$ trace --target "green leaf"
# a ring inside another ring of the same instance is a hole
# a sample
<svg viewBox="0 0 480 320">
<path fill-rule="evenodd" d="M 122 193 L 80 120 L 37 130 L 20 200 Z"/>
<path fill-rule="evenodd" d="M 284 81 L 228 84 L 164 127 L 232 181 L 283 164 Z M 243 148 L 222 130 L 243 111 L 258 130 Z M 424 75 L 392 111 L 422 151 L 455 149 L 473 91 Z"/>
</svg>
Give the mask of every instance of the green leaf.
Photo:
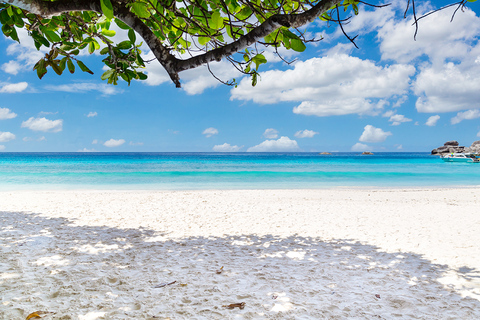
<svg viewBox="0 0 480 320">
<path fill-rule="evenodd" d="M 214 29 L 219 29 L 223 28 L 224 22 L 223 18 L 221 16 L 219 11 L 215 11 L 211 16 L 211 18 L 209 22 L 210 27 Z"/>
<path fill-rule="evenodd" d="M 88 51 L 91 55 L 95 50 L 95 46 L 93 42 L 90 42 L 88 45 Z"/>
<path fill-rule="evenodd" d="M 54 61 L 50 61 L 50 65 L 54 71 L 58 75 L 62 75 L 63 71 L 61 67 Z"/>
<path fill-rule="evenodd" d="M 68 59 L 67 62 L 68 69 L 71 74 L 73 74 L 75 71 L 75 67 L 72 61 L 70 60 L 72 59 Z"/>
<path fill-rule="evenodd" d="M 134 44 L 136 40 L 136 36 L 134 30 L 132 29 L 131 28 L 128 32 L 128 37 L 131 43 Z"/>
<path fill-rule="evenodd" d="M 113 19 L 114 17 L 112 4 L 110 0 L 100 0 L 102 12 L 103 12 L 105 16 L 109 19 Z"/>
<path fill-rule="evenodd" d="M 143 74 L 145 73 L 139 72 L 137 74 L 139 79 L 141 80 L 145 80 L 147 79 L 147 75 Z"/>
<path fill-rule="evenodd" d="M 267 59 L 261 54 L 258 54 L 252 58 L 252 60 L 255 64 L 256 66 L 256 70 L 258 70 L 258 67 L 262 64 L 263 64 L 267 63 Z"/>
<path fill-rule="evenodd" d="M 68 57 L 65 57 L 61 59 L 59 65 L 59 67 L 63 70 L 65 70 L 65 68 Z"/>
<path fill-rule="evenodd" d="M 101 78 L 102 80 L 106 80 L 110 78 L 109 77 L 113 74 L 115 70 L 114 69 L 110 69 L 108 70 L 102 74 Z"/>
<path fill-rule="evenodd" d="M 256 72 L 255 71 L 252 75 L 252 86 L 256 86 L 258 78 L 258 73 Z"/>
<path fill-rule="evenodd" d="M 127 40 L 125 41 L 120 42 L 117 46 L 118 49 L 127 49 L 131 48 L 132 45 L 130 41 Z"/>
<path fill-rule="evenodd" d="M 100 52 L 101 55 L 105 55 L 105 54 L 109 53 L 109 48 L 108 47 L 104 47 Z"/>
<path fill-rule="evenodd" d="M 198 40 L 199 44 L 203 46 L 203 45 L 207 44 L 210 40 L 210 38 L 208 37 L 199 37 Z"/>
<path fill-rule="evenodd" d="M 141 2 L 134 2 L 132 5 L 132 10 L 138 17 L 143 18 L 149 18 L 151 14 L 150 13 L 146 4 Z"/>
<path fill-rule="evenodd" d="M 45 60 L 43 59 L 41 60 L 39 60 L 35 65 L 33 69 L 37 71 L 37 76 L 40 78 L 38 79 L 42 79 L 45 74 L 47 73 L 46 64 Z"/>
<path fill-rule="evenodd" d="M 111 37 L 115 36 L 116 32 L 113 30 L 102 29 L 101 33 L 106 36 Z"/>
<path fill-rule="evenodd" d="M 86 72 L 93 75 L 94 74 L 82 61 L 76 60 L 77 64 L 83 72 Z"/>
<path fill-rule="evenodd" d="M 295 51 L 299 52 L 303 52 L 306 48 L 305 44 L 299 39 L 291 39 L 290 44 L 291 42 L 291 48 Z"/>
<path fill-rule="evenodd" d="M 118 27 L 124 30 L 129 30 L 130 28 L 129 26 L 122 21 L 118 19 L 115 19 L 115 23 L 116 23 Z"/>
<path fill-rule="evenodd" d="M 61 42 L 62 40 L 60 36 L 55 32 L 50 30 L 46 30 L 43 32 L 47 39 L 51 42 Z"/>
</svg>

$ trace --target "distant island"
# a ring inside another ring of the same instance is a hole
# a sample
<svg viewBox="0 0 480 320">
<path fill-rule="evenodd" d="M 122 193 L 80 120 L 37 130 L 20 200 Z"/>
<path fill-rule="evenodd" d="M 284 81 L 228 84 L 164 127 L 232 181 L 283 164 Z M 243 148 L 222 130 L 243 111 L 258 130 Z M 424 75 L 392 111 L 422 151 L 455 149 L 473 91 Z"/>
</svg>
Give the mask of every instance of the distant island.
<svg viewBox="0 0 480 320">
<path fill-rule="evenodd" d="M 432 155 L 442 155 L 450 153 L 465 153 L 480 154 L 480 140 L 474 141 L 470 147 L 461 146 L 460 147 L 458 142 L 453 140 L 454 141 L 449 141 L 445 142 L 443 146 L 433 149 L 431 152 Z"/>
</svg>

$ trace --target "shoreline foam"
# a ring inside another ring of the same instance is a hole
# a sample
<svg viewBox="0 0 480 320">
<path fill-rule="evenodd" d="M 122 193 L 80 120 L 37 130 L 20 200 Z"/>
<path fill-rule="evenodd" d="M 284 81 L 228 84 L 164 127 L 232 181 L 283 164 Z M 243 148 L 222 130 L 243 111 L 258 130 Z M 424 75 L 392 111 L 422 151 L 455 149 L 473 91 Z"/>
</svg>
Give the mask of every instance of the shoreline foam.
<svg viewBox="0 0 480 320">
<path fill-rule="evenodd" d="M 263 319 L 317 319 L 321 318 L 356 319 L 370 318 L 387 319 L 395 317 L 410 319 L 472 319 L 480 317 L 480 218 L 475 209 L 480 205 L 480 188 L 337 189 L 293 190 L 112 191 L 97 190 L 0 192 L 0 290 L 2 294 L 0 319 L 24 319 L 29 313 L 40 310 L 57 312 L 44 319 Z M 245 308 L 229 310 L 221 306 L 245 301 Z M 177 283 L 158 288 L 154 287 L 172 281 Z M 215 272 L 223 266 L 222 273 Z"/>
</svg>

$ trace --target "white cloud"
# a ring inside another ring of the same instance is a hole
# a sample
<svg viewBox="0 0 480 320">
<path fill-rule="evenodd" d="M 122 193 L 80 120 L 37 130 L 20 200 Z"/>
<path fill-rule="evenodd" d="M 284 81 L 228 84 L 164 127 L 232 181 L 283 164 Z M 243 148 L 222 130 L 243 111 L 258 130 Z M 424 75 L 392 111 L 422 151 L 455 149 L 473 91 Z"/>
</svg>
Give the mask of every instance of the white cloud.
<svg viewBox="0 0 480 320">
<path fill-rule="evenodd" d="M 17 114 L 13 112 L 8 108 L 0 108 L 0 120 L 3 120 L 15 118 L 17 115 Z"/>
<path fill-rule="evenodd" d="M 94 149 L 90 149 L 84 148 L 77 151 L 78 152 L 96 152 L 96 150 Z"/>
<path fill-rule="evenodd" d="M 0 145 L 0 151 L 6 150 L 4 149 L 7 148 L 3 145 Z"/>
<path fill-rule="evenodd" d="M 451 124 L 457 124 L 464 120 L 470 120 L 475 119 L 480 117 L 480 109 L 471 109 L 473 110 L 468 110 L 464 112 L 461 112 L 457 113 L 457 115 L 451 119 Z"/>
<path fill-rule="evenodd" d="M 119 140 L 114 139 L 110 139 L 104 143 L 104 146 L 109 147 L 117 147 L 123 145 L 126 141 L 123 139 L 117 139 Z"/>
<path fill-rule="evenodd" d="M 368 151 L 372 149 L 371 147 L 365 144 L 359 143 L 357 143 L 351 147 L 351 151 L 357 152 L 361 152 Z"/>
<path fill-rule="evenodd" d="M 46 141 L 47 140 L 45 136 L 42 136 L 38 138 L 37 141 Z"/>
<path fill-rule="evenodd" d="M 374 126 L 370 125 L 366 125 L 362 134 L 359 139 L 359 141 L 364 142 L 369 142 L 373 143 L 377 142 L 381 142 L 385 141 L 388 136 L 389 136 L 393 134 L 390 132 L 386 132 L 379 128 L 375 128 Z"/>
<path fill-rule="evenodd" d="M 417 77 L 414 86 L 414 92 L 418 97 L 416 105 L 418 112 L 433 113 L 458 111 L 480 107 L 480 92 L 477 85 L 480 81 L 480 64 L 475 65 L 471 65 L 464 61 L 462 65 L 456 65 L 452 63 L 448 63 L 444 66 L 433 68 L 435 67 L 424 68 Z"/>
<path fill-rule="evenodd" d="M 141 146 L 145 144 L 142 142 L 134 142 L 130 141 L 129 144 L 131 146 Z"/>
<path fill-rule="evenodd" d="M 464 12 L 458 12 L 455 19 L 451 20 L 454 11 L 456 6 L 439 11 L 434 14 L 428 16 L 419 21 L 419 28 L 416 40 L 414 38 L 415 28 L 413 22 L 413 16 L 409 19 L 388 19 L 380 28 L 378 34 L 380 42 L 380 50 L 382 54 L 382 59 L 390 59 L 402 63 L 407 63 L 423 55 L 427 55 L 435 64 L 440 63 L 448 58 L 461 58 L 468 52 L 469 48 L 468 42 L 476 37 L 480 32 L 480 20 L 476 17 L 474 12 L 467 8 Z M 419 10 L 417 7 L 417 17 L 429 10 L 425 8 Z M 378 12 L 384 12 L 383 9 Z"/>
<path fill-rule="evenodd" d="M 206 129 L 201 133 L 203 134 L 208 138 L 214 135 L 218 134 L 218 130 L 215 128 L 211 127 Z"/>
<path fill-rule="evenodd" d="M 44 117 L 40 118 L 36 118 L 32 117 L 27 120 L 22 122 L 21 127 L 23 128 L 27 128 L 34 131 L 52 132 L 56 133 L 62 131 L 63 127 L 63 121 L 62 119 L 54 120 L 49 120 Z"/>
<path fill-rule="evenodd" d="M 239 150 L 243 148 L 243 146 L 231 145 L 227 143 L 225 143 L 221 145 L 216 145 L 213 147 L 213 151 L 220 152 L 236 152 L 241 151 Z"/>
<path fill-rule="evenodd" d="M 95 117 L 99 114 L 96 112 L 88 112 L 90 113 L 86 116 L 89 117 Z"/>
<path fill-rule="evenodd" d="M 92 142 L 92 144 L 97 144 L 100 142 L 96 139 L 95 138 Z"/>
<path fill-rule="evenodd" d="M 304 130 L 302 131 L 297 131 L 294 135 L 295 137 L 300 138 L 310 138 L 315 137 L 313 136 L 319 133 L 312 130 Z"/>
<path fill-rule="evenodd" d="M 397 126 L 401 124 L 401 123 L 408 122 L 412 121 L 412 119 L 407 118 L 403 115 L 397 114 L 390 116 L 389 122 L 393 122 L 392 123 L 393 126 Z"/>
<path fill-rule="evenodd" d="M 16 138 L 15 134 L 14 134 L 10 132 L 0 132 L 0 142 L 7 142 L 15 139 Z"/>
<path fill-rule="evenodd" d="M 267 128 L 269 129 L 266 129 L 263 135 L 265 138 L 270 139 L 276 139 L 278 137 L 278 133 L 280 133 L 275 129 L 271 128 Z"/>
<path fill-rule="evenodd" d="M 435 126 L 437 122 L 440 118 L 440 116 L 439 115 L 436 115 L 429 117 L 426 122 L 425 125 L 430 126 Z"/>
<path fill-rule="evenodd" d="M 8 62 L 3 64 L 1 67 L 1 69 L 5 72 L 13 75 L 17 75 L 20 70 L 21 70 L 23 66 L 21 64 L 14 60 L 12 60 Z"/>
<path fill-rule="evenodd" d="M 477 134 L 477 137 L 480 137 L 480 130 Z"/>
<path fill-rule="evenodd" d="M 216 87 L 223 84 L 221 82 L 214 78 L 208 70 L 207 66 L 202 66 L 181 72 L 182 87 L 188 95 L 202 94 L 206 89 Z M 159 85 L 163 83 L 171 83 L 171 80 L 164 68 L 155 60 L 150 63 L 146 64 L 146 73 L 148 77 L 144 82 L 145 84 L 153 86 Z M 209 65 L 212 72 L 220 79 L 227 81 L 235 77 L 241 77 L 242 75 L 239 71 L 232 66 L 228 61 L 223 60 L 219 62 L 211 62 Z M 148 50 L 146 55 L 142 55 L 144 60 L 150 60 L 155 58 L 152 52 Z M 181 58 L 188 58 L 188 56 L 184 56 Z"/>
<path fill-rule="evenodd" d="M 123 91 L 116 88 L 112 85 L 110 85 L 103 83 L 98 83 L 85 82 L 81 83 L 75 83 L 60 85 L 48 85 L 44 87 L 46 90 L 55 91 L 67 92 L 76 93 L 83 93 L 93 91 L 97 91 L 101 93 L 106 96 L 115 94 L 123 92 Z"/>
<path fill-rule="evenodd" d="M 296 141 L 292 140 L 285 136 L 281 136 L 278 140 L 268 140 L 264 141 L 258 145 L 248 148 L 246 152 L 288 152 L 301 151 Z"/>
<path fill-rule="evenodd" d="M 21 82 L 17 83 L 9 84 L 4 84 L 0 86 L 0 93 L 16 93 L 24 91 L 28 86 L 28 83 L 26 82 Z"/>
<path fill-rule="evenodd" d="M 261 73 L 261 81 L 253 88 L 247 78 L 243 79 L 237 87 L 231 90 L 231 99 L 248 100 L 263 104 L 270 104 L 287 101 L 296 102 L 301 102 L 293 111 L 298 114 L 322 116 L 353 114 L 369 114 L 376 113 L 385 103 L 380 101 L 406 92 L 409 88 L 410 78 L 415 72 L 415 67 L 406 65 L 393 65 L 384 67 L 376 66 L 373 62 L 341 54 L 318 58 L 313 58 L 306 61 L 300 61 L 294 64 L 294 68 L 286 71 L 273 70 Z"/>
</svg>

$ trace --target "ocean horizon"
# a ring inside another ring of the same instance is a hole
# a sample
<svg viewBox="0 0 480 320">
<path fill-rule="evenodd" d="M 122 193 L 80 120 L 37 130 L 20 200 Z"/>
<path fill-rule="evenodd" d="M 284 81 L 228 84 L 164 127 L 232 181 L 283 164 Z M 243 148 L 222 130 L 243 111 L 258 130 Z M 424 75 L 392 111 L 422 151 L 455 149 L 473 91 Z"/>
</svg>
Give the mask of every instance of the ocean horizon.
<svg viewBox="0 0 480 320">
<path fill-rule="evenodd" d="M 480 164 L 468 163 L 446 163 L 427 152 L 376 152 L 372 155 L 363 155 L 357 152 L 333 152 L 329 155 L 322 155 L 317 152 L 290 153 L 286 152 L 267 153 L 143 152 L 138 153 L 64 152 L 30 153 L 4 152 L 0 154 L 0 191 L 21 190 L 72 190 L 76 189 L 147 190 L 195 190 L 218 189 L 297 189 L 351 187 L 447 187 L 476 186 L 480 185 Z"/>
</svg>

